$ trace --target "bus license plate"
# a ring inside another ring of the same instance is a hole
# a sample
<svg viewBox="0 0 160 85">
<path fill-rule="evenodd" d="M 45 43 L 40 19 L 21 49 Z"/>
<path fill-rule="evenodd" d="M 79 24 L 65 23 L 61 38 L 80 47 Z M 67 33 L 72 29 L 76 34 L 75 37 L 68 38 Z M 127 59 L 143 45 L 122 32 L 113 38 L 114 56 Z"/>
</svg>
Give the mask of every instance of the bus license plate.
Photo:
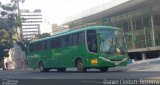
<svg viewBox="0 0 160 85">
<path fill-rule="evenodd" d="M 115 62 L 115 65 L 119 65 L 119 62 Z"/>
</svg>

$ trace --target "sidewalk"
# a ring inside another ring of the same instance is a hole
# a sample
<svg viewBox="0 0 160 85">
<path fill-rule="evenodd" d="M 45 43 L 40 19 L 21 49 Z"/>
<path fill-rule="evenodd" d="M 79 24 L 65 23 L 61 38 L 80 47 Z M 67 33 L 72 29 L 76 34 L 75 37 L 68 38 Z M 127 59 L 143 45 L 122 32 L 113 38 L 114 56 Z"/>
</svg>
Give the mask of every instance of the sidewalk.
<svg viewBox="0 0 160 85">
<path fill-rule="evenodd" d="M 136 64 L 134 65 L 130 65 L 126 67 L 128 67 L 127 71 L 160 71 L 160 64 L 142 64 L 140 65 Z"/>
<path fill-rule="evenodd" d="M 156 59 L 143 60 L 139 61 L 135 61 L 130 64 L 129 64 L 126 66 L 119 66 L 111 68 L 109 68 L 109 71 L 160 71 L 160 58 L 154 58 Z"/>
<path fill-rule="evenodd" d="M 160 58 L 156 58 L 154 59 L 145 60 L 139 61 L 135 61 L 134 63 L 130 64 L 127 66 L 128 70 L 126 71 L 160 71 Z"/>
</svg>

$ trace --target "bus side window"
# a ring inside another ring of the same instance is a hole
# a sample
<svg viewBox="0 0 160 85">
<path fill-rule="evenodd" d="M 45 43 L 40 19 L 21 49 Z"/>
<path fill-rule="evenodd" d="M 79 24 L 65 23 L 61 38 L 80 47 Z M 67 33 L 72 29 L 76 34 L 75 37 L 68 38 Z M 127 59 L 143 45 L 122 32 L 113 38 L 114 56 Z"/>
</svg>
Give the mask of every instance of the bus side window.
<svg viewBox="0 0 160 85">
<path fill-rule="evenodd" d="M 78 39 L 79 44 L 84 44 L 85 40 L 85 36 L 84 32 L 80 32 L 79 35 L 79 41 Z"/>
<path fill-rule="evenodd" d="M 68 45 L 68 36 L 63 36 L 62 38 L 61 36 L 61 41 L 62 47 L 67 47 Z"/>
<path fill-rule="evenodd" d="M 54 46 L 55 48 L 59 48 L 61 44 L 60 43 L 60 38 L 55 38 L 54 42 Z"/>
<path fill-rule="evenodd" d="M 51 43 L 49 44 L 51 44 L 51 48 L 54 48 L 54 39 L 51 39 Z"/>
<path fill-rule="evenodd" d="M 35 51 L 34 50 L 34 48 L 33 50 L 34 46 L 35 45 L 31 44 L 29 46 L 29 52 Z"/>
<path fill-rule="evenodd" d="M 51 41 L 51 47 L 54 48 L 58 48 L 59 46 L 59 38 L 53 38 Z"/>
<path fill-rule="evenodd" d="M 88 30 L 87 33 L 87 42 L 88 48 L 90 52 L 93 52 L 97 53 L 98 52 L 97 48 L 97 44 L 96 31 L 94 30 Z"/>
<path fill-rule="evenodd" d="M 68 46 L 72 46 L 73 44 L 73 40 L 72 35 L 71 33 L 68 37 Z"/>
<path fill-rule="evenodd" d="M 45 48 L 45 41 L 41 42 L 40 42 L 37 47 L 39 51 L 46 49 Z"/>
<path fill-rule="evenodd" d="M 46 41 L 48 40 L 44 41 L 44 49 L 43 50 L 49 49 L 47 48 L 48 46 L 47 45 L 48 41 Z"/>
<path fill-rule="evenodd" d="M 52 42 L 50 38 L 47 42 L 47 48 L 50 49 L 53 47 L 51 46 L 52 44 L 51 45 Z"/>
<path fill-rule="evenodd" d="M 59 38 L 59 46 L 60 48 L 63 47 L 63 36 Z"/>
<path fill-rule="evenodd" d="M 39 43 L 35 44 L 35 51 L 40 51 L 41 49 L 41 45 L 42 47 L 41 42 L 37 42 Z"/>
<path fill-rule="evenodd" d="M 65 38 L 66 45 L 65 45 L 67 48 L 69 41 L 69 37 L 68 34 Z"/>
<path fill-rule="evenodd" d="M 73 36 L 73 45 L 77 45 L 78 43 L 78 36 L 76 32 L 75 34 L 73 34 L 72 38 Z"/>
<path fill-rule="evenodd" d="M 34 44 L 31 45 L 32 51 L 35 51 L 36 45 Z"/>
</svg>

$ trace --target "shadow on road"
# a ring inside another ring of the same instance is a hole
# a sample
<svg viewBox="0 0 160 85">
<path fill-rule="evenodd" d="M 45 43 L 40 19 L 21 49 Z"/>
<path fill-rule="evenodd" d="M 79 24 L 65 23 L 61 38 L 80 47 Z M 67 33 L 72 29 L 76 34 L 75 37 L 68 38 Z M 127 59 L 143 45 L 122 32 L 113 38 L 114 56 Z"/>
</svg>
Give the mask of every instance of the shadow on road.
<svg viewBox="0 0 160 85">
<path fill-rule="evenodd" d="M 91 70 L 84 72 L 78 72 L 77 70 L 73 71 L 72 71 L 58 72 L 57 70 L 53 69 L 53 70 L 48 71 L 50 72 L 41 72 L 38 70 L 33 71 L 33 73 L 112 73 L 116 72 L 114 73 L 120 72 L 124 72 L 126 70 L 115 70 L 104 72 L 102 72 L 98 70 L 94 71 L 95 70 Z"/>
</svg>

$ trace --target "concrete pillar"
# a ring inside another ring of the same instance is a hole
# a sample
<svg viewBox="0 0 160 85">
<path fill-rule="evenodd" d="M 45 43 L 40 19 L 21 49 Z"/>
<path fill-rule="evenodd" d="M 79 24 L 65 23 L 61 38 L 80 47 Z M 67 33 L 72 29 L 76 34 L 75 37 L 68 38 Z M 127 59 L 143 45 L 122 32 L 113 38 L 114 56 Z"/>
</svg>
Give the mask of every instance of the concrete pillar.
<svg viewBox="0 0 160 85">
<path fill-rule="evenodd" d="M 146 60 L 147 58 L 146 57 L 146 53 L 144 51 L 142 54 L 142 60 Z"/>
<path fill-rule="evenodd" d="M 135 45 L 134 38 L 135 36 L 133 32 L 134 32 L 133 23 L 132 18 L 130 19 L 131 27 L 131 31 L 133 35 L 132 36 L 132 45 L 133 49 L 135 49 Z"/>
<path fill-rule="evenodd" d="M 156 46 L 155 43 L 155 37 L 154 28 L 154 24 L 152 11 L 150 11 L 151 13 L 151 18 L 150 16 L 151 20 L 151 28 L 152 26 L 151 30 L 152 40 L 152 46 Z"/>
</svg>

